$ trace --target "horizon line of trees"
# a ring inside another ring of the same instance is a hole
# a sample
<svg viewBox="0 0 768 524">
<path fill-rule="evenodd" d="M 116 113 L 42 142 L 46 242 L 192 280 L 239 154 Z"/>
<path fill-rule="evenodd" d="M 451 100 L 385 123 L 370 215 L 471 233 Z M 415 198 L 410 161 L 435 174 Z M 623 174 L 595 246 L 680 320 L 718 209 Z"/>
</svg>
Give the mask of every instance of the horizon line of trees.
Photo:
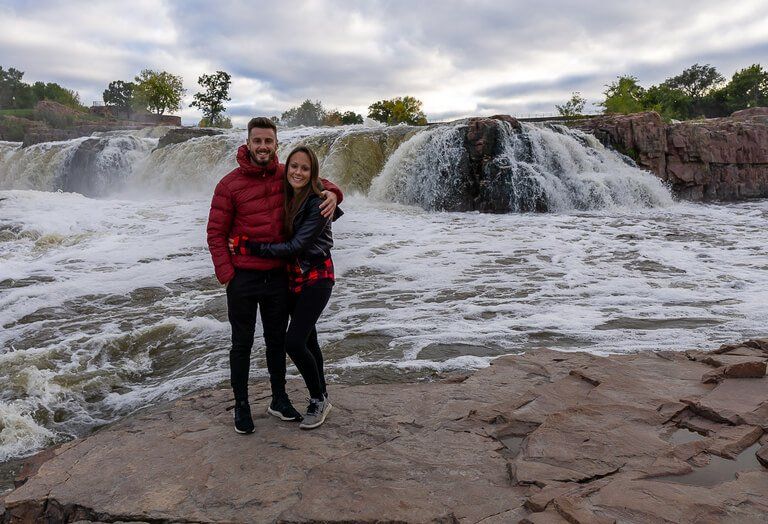
<svg viewBox="0 0 768 524">
<path fill-rule="evenodd" d="M 669 78 L 657 85 L 652 85 L 646 88 L 639 84 L 637 77 L 630 75 L 618 76 L 615 81 L 605 86 L 605 99 L 596 105 L 603 108 L 604 114 L 627 114 L 645 111 L 656 111 L 666 120 L 683 120 L 697 118 L 711 118 L 728 116 L 735 111 L 752 107 L 768 106 L 768 72 L 758 63 L 736 71 L 728 82 L 711 64 L 702 65 L 695 63 L 677 75 Z M 564 104 L 555 106 L 561 116 L 568 117 L 581 116 L 587 101 L 579 92 L 573 92 L 570 100 Z"/>
<path fill-rule="evenodd" d="M 53 101 L 77 110 L 86 110 L 80 100 L 79 94 L 73 90 L 65 88 L 58 84 L 51 82 L 47 83 L 40 81 L 29 84 L 23 81 L 24 72 L 10 66 L 7 70 L 0 66 L 0 109 L 22 110 L 34 108 L 38 102 L 45 100 Z"/>
</svg>

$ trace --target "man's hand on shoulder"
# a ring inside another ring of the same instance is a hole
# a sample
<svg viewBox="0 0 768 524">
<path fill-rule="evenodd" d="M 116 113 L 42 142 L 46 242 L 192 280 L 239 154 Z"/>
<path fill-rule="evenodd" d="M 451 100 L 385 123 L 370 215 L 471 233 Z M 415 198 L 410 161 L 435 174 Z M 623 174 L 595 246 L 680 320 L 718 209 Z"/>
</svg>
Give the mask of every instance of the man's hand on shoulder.
<svg viewBox="0 0 768 524">
<path fill-rule="evenodd" d="M 320 205 L 321 215 L 328 219 L 332 218 L 335 210 L 337 206 L 337 195 L 330 191 L 326 190 L 321 192 L 323 199 Z"/>
</svg>

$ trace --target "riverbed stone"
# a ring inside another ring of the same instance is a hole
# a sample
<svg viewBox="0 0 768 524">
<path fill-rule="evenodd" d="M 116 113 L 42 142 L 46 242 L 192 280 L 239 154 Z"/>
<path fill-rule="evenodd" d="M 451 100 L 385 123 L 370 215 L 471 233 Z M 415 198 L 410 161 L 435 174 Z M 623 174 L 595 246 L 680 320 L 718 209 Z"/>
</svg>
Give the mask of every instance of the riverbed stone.
<svg viewBox="0 0 768 524">
<path fill-rule="evenodd" d="M 768 471 L 757 464 L 710 488 L 687 484 L 685 475 L 708 463 L 710 454 L 733 457 L 765 436 L 767 392 L 765 379 L 724 378 L 718 385 L 703 384 L 699 378 L 712 366 L 679 353 L 649 353 L 604 357 L 579 352 L 563 353 L 540 348 L 521 355 L 505 356 L 467 377 L 427 383 L 331 386 L 333 408 L 326 424 L 308 432 L 264 414 L 269 400 L 268 383 L 253 382 L 250 393 L 257 431 L 249 436 L 236 435 L 231 426 L 231 393 L 226 389 L 208 389 L 140 412 L 51 451 L 25 483 L 5 497 L 3 523 L 43 521 L 254 522 L 678 522 L 763 522 L 768 510 Z M 702 435 L 676 441 L 670 436 L 688 426 L 701 427 Z M 299 398 L 302 388 L 298 381 L 288 382 L 292 398 Z M 765 446 L 757 452 L 761 464 L 767 460 Z"/>
</svg>

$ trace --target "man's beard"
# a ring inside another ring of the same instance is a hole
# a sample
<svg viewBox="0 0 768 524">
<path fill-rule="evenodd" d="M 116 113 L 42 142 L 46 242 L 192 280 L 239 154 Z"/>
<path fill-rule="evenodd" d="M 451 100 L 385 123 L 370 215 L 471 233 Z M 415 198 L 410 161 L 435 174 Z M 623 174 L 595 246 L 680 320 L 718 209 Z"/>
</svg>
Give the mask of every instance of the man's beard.
<svg viewBox="0 0 768 524">
<path fill-rule="evenodd" d="M 275 156 L 274 152 L 269 154 L 266 160 L 262 161 L 257 160 L 256 155 L 253 153 L 249 151 L 250 155 L 250 157 L 253 163 L 260 167 L 265 167 L 269 165 L 273 160 Z"/>
</svg>

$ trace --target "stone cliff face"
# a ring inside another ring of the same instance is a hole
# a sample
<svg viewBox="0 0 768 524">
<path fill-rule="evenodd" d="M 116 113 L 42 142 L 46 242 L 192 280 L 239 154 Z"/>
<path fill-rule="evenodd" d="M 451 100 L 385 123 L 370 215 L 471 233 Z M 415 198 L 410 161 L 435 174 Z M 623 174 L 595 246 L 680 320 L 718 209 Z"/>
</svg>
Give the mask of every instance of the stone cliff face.
<svg viewBox="0 0 768 524">
<path fill-rule="evenodd" d="M 642 168 L 648 169 L 667 182 L 680 198 L 696 201 L 717 200 L 733 200 L 768 197 L 768 108 L 753 108 L 734 113 L 732 117 L 666 124 L 656 112 L 601 117 L 579 122 L 575 127 L 593 134 L 604 143 L 635 159 Z"/>
</svg>

